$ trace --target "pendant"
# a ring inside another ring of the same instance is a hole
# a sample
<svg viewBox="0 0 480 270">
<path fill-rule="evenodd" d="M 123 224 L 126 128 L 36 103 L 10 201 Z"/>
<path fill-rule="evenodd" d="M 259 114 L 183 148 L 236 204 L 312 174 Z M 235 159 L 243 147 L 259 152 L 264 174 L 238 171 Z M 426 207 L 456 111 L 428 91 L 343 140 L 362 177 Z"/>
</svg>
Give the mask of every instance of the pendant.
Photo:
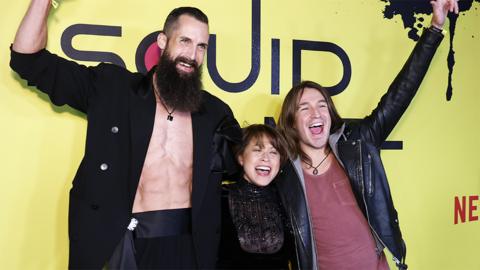
<svg viewBox="0 0 480 270">
<path fill-rule="evenodd" d="M 173 121 L 173 116 L 169 114 L 167 117 L 168 122 L 169 121 Z"/>
<path fill-rule="evenodd" d="M 314 168 L 313 173 L 315 175 L 319 174 L 318 173 L 318 172 L 317 168 Z"/>
</svg>

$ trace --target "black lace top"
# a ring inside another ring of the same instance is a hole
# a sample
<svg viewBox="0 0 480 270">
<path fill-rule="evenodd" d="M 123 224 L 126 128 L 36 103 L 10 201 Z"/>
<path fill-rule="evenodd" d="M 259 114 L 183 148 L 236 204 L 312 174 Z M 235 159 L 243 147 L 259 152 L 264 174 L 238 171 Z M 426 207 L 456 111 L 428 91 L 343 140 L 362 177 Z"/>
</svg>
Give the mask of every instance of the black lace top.
<svg viewBox="0 0 480 270">
<path fill-rule="evenodd" d="M 221 269 L 288 269 L 288 264 L 291 257 L 291 238 L 288 227 L 285 221 L 283 210 L 274 185 L 270 185 L 266 187 L 259 187 L 249 183 L 243 179 L 233 184 L 227 185 L 222 196 L 222 234 L 219 255 L 219 263 L 216 265 Z"/>
<path fill-rule="evenodd" d="M 237 233 L 238 239 L 241 247 L 244 251 L 252 253 L 271 254 L 279 251 L 283 244 L 284 240 L 284 232 L 281 212 L 276 193 L 273 185 L 262 187 L 255 186 L 242 179 L 234 186 L 231 189 L 228 197 L 230 214 Z"/>
</svg>

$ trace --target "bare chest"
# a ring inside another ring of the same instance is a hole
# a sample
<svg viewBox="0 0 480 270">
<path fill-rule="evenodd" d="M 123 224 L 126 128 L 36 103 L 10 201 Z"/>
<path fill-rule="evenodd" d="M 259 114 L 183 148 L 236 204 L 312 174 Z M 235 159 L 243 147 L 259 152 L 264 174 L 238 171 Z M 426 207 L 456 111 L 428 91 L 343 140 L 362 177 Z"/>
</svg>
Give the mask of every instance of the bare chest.
<svg viewBox="0 0 480 270">
<path fill-rule="evenodd" d="M 154 210 L 190 207 L 190 203 L 192 184 L 193 148 L 192 122 L 190 113 L 174 113 L 172 121 L 167 119 L 168 115 L 162 106 L 157 104 L 153 131 L 149 144 L 136 194 L 133 209 L 134 212 L 150 211 Z"/>
<path fill-rule="evenodd" d="M 168 115 L 166 112 L 162 111 L 157 108 L 157 113 L 156 111 L 154 126 L 147 153 L 145 163 L 162 161 L 169 162 L 173 162 L 177 165 L 183 164 L 188 165 L 192 164 L 193 147 L 192 124 L 190 113 L 176 113 L 171 121 L 166 119 Z"/>
</svg>

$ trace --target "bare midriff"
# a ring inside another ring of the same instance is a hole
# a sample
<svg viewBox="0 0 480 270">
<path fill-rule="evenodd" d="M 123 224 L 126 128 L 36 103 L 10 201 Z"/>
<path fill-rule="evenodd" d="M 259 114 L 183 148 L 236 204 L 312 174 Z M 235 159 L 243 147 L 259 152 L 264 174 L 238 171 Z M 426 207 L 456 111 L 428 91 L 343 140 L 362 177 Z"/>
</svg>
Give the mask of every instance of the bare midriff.
<svg viewBox="0 0 480 270">
<path fill-rule="evenodd" d="M 193 144 L 191 114 L 188 112 L 173 112 L 173 121 L 167 120 L 168 113 L 161 103 L 157 102 L 153 132 L 149 144 L 145 160 L 137 189 L 132 212 L 135 213 L 168 209 L 187 208 L 191 207 L 192 175 L 193 153 Z"/>
</svg>

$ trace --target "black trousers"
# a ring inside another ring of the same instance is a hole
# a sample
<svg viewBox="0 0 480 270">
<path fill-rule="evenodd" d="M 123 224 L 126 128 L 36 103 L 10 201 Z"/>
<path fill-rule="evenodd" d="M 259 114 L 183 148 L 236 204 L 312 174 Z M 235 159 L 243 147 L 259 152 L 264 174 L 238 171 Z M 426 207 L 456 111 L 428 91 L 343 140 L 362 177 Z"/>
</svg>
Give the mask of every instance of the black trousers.
<svg viewBox="0 0 480 270">
<path fill-rule="evenodd" d="M 136 227 L 130 226 L 125 235 L 116 248 L 108 264 L 108 269 L 193 269 L 197 268 L 191 232 L 191 208 L 173 209 L 135 213 L 131 219 L 137 221 Z"/>
</svg>

